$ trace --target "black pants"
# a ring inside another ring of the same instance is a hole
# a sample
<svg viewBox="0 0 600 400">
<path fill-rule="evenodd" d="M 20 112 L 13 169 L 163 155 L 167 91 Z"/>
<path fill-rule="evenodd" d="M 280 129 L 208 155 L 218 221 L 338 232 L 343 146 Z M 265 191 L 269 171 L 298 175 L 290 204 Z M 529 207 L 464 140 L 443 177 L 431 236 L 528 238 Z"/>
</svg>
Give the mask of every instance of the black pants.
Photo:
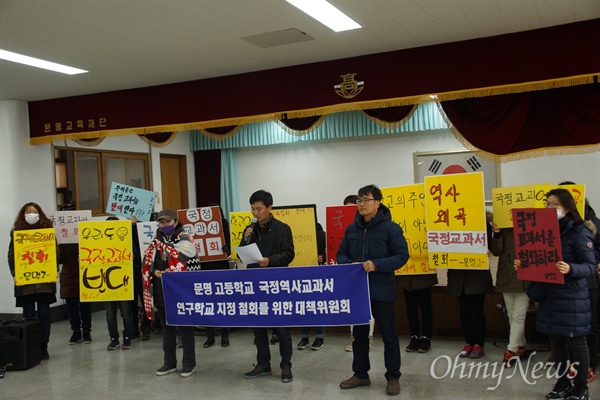
<svg viewBox="0 0 600 400">
<path fill-rule="evenodd" d="M 254 337 L 257 349 L 257 364 L 265 368 L 270 367 L 270 362 L 271 358 L 267 328 L 253 328 Z M 291 335 L 288 328 L 282 327 L 276 327 L 272 329 L 278 334 L 279 340 L 279 347 L 281 358 L 280 367 L 291 367 L 292 347 L 292 342 Z"/>
<path fill-rule="evenodd" d="M 483 347 L 485 343 L 485 331 L 486 323 L 484 309 L 484 304 L 485 294 L 472 295 L 468 295 L 463 291 L 458 298 L 460 313 L 460 320 L 464 338 L 466 343 L 472 345 L 476 344 Z"/>
<path fill-rule="evenodd" d="M 163 341 L 164 365 L 172 368 L 177 366 L 176 350 L 177 348 L 177 331 L 181 335 L 183 351 L 182 367 L 196 367 L 195 350 L 195 340 L 194 331 L 192 326 L 177 326 L 169 325 L 165 322 L 167 321 L 164 307 L 158 307 L 160 317 L 163 328 Z"/>
<path fill-rule="evenodd" d="M 431 338 L 433 321 L 432 298 L 432 288 L 430 287 L 419 290 L 411 291 L 404 289 L 404 294 L 405 298 L 407 315 L 410 333 L 411 336 L 420 336 L 422 335 Z M 419 308 L 421 312 L 422 326 L 422 331 L 421 328 L 419 318 Z"/>
<path fill-rule="evenodd" d="M 379 329 L 384 345 L 384 361 L 386 369 L 385 376 L 386 380 L 395 380 L 399 379 L 401 375 L 400 370 L 401 363 L 399 343 L 398 337 L 396 333 L 396 328 L 394 306 L 394 302 L 383 302 L 371 301 L 371 311 L 374 319 Z M 363 325 L 353 325 L 353 332 L 354 340 L 352 344 L 353 348 L 353 362 L 352 367 L 355 376 L 361 379 L 365 379 L 369 377 L 368 372 L 370 370 L 369 347 L 369 334 L 370 324 Z"/>
<path fill-rule="evenodd" d="M 549 335 L 550 339 L 552 354 L 557 369 L 558 381 L 565 385 L 569 382 L 568 376 L 570 363 L 578 362 L 575 366 L 577 373 L 573 379 L 575 387 L 587 387 L 587 375 L 589 363 L 589 355 L 585 336 L 575 337 L 574 338 Z"/>
<path fill-rule="evenodd" d="M 592 369 L 596 370 L 597 364 L 599 343 L 600 337 L 598 318 L 598 299 L 599 289 L 589 289 L 589 292 L 591 304 L 592 317 L 591 322 L 591 330 L 590 334 L 586 338 L 589 351 L 589 365 Z"/>
</svg>

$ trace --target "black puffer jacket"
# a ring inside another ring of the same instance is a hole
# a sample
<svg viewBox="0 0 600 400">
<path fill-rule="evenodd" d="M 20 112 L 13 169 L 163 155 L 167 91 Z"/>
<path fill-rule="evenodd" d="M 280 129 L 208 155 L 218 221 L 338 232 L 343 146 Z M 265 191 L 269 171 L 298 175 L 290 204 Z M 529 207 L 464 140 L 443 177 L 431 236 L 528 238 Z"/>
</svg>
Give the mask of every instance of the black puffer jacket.
<svg viewBox="0 0 600 400">
<path fill-rule="evenodd" d="M 538 282 L 531 282 L 527 288 L 527 293 L 532 300 L 540 303 L 537 315 L 536 328 L 539 332 L 562 337 L 576 337 L 589 335 L 591 328 L 591 307 L 587 282 L 587 278 L 595 273 L 596 267 L 592 232 L 583 225 L 574 225 L 573 221 L 563 219 L 559 221 L 561 235 L 562 255 L 562 260 L 570 265 L 571 271 L 564 276 L 564 284 L 557 284 Z"/>
</svg>

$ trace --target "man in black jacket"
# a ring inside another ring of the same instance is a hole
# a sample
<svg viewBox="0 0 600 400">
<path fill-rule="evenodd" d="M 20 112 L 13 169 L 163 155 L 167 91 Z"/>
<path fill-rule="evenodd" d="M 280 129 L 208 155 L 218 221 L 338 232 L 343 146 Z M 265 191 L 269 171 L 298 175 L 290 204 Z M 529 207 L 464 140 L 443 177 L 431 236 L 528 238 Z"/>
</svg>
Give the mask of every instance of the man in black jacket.
<svg viewBox="0 0 600 400">
<path fill-rule="evenodd" d="M 270 193 L 263 190 L 259 190 L 251 195 L 250 199 L 251 211 L 256 221 L 244 230 L 240 246 L 256 243 L 263 257 L 256 263 L 247 265 L 247 268 L 282 267 L 288 266 L 294 258 L 295 253 L 291 228 L 286 224 L 274 218 L 272 214 L 273 197 Z M 269 342 L 266 328 L 253 328 L 257 351 L 257 364 L 253 370 L 245 374 L 245 378 L 250 379 L 271 374 Z M 275 326 L 274 330 L 278 333 L 280 351 L 282 358 L 280 365 L 282 371 L 281 378 L 282 382 L 291 382 L 293 378 L 291 371 L 292 343 L 291 336 L 288 328 Z"/>
</svg>

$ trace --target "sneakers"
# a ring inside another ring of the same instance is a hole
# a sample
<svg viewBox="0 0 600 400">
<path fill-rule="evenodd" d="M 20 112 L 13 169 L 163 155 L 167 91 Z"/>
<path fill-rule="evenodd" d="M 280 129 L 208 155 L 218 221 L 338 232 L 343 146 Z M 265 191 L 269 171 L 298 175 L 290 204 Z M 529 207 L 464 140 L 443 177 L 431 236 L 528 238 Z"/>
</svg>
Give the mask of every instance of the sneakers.
<svg viewBox="0 0 600 400">
<path fill-rule="evenodd" d="M 107 347 L 107 350 L 114 350 L 118 349 L 120 345 L 119 342 L 118 338 L 111 338 L 111 341 Z"/>
<path fill-rule="evenodd" d="M 68 343 L 70 345 L 74 345 L 82 342 L 82 338 L 81 331 L 73 331 L 73 333 Z"/>
<path fill-rule="evenodd" d="M 368 386 L 372 383 L 371 382 L 369 378 L 363 379 L 357 377 L 353 375 L 352 377 L 340 383 L 340 388 L 343 389 L 352 389 L 361 386 Z"/>
<path fill-rule="evenodd" d="M 262 376 L 271 375 L 271 370 L 270 366 L 268 367 L 263 367 L 259 365 L 256 365 L 254 369 L 251 371 L 244 374 L 245 379 L 250 379 L 257 378 Z"/>
<path fill-rule="evenodd" d="M 470 344 L 465 344 L 462 350 L 459 354 L 459 357 L 465 358 L 470 356 L 471 353 L 473 348 L 472 347 Z"/>
<path fill-rule="evenodd" d="M 393 380 L 388 380 L 386 387 L 386 394 L 389 395 L 398 395 L 400 391 L 400 389 L 399 380 L 395 379 L 391 379 Z"/>
<path fill-rule="evenodd" d="M 570 381 L 565 384 L 560 381 L 555 384 L 555 385 L 552 391 L 551 391 L 545 395 L 545 400 L 556 400 L 568 398 L 566 397 L 570 395 L 572 388 Z"/>
<path fill-rule="evenodd" d="M 590 367 L 588 370 L 587 381 L 589 383 L 598 378 L 598 377 L 594 370 Z"/>
<path fill-rule="evenodd" d="M 298 344 L 297 347 L 298 350 L 304 350 L 309 347 L 309 339 L 307 338 L 302 338 Z"/>
<path fill-rule="evenodd" d="M 419 346 L 419 337 L 415 335 L 412 335 L 410 341 L 407 347 L 405 348 L 406 352 L 414 352 L 418 350 Z"/>
<path fill-rule="evenodd" d="M 92 341 L 91 335 L 90 331 L 84 331 L 83 334 L 83 343 L 86 344 L 90 344 Z"/>
<path fill-rule="evenodd" d="M 122 349 L 131 349 L 132 347 L 132 340 L 130 338 L 126 337 L 125 339 L 124 337 L 124 343 L 123 341 Z"/>
<path fill-rule="evenodd" d="M 227 335 L 223 335 L 222 333 L 221 338 L 221 346 L 224 347 L 228 347 L 230 344 L 229 336 Z"/>
<path fill-rule="evenodd" d="M 208 348 L 213 346 L 215 344 L 215 340 L 214 335 L 209 335 L 207 338 L 207 339 L 203 345 L 204 348 Z"/>
<path fill-rule="evenodd" d="M 472 347 L 472 349 L 469 356 L 470 359 L 476 359 L 480 358 L 485 355 L 484 348 L 476 344 Z"/>
<path fill-rule="evenodd" d="M 565 396 L 565 400 L 589 400 L 590 398 L 589 394 L 589 390 L 586 385 L 586 387 L 575 387 L 571 390 L 570 394 L 566 397 Z"/>
<path fill-rule="evenodd" d="M 180 375 L 182 378 L 186 378 L 191 376 L 195 371 L 195 367 L 183 367 L 181 372 Z"/>
<path fill-rule="evenodd" d="M 352 335 L 350 337 L 350 341 L 348 345 L 346 345 L 345 350 L 347 352 L 352 352 L 353 350 L 353 344 L 352 346 L 354 339 Z"/>
<path fill-rule="evenodd" d="M 283 367 L 282 368 L 281 381 L 284 383 L 292 382 L 293 378 L 291 371 L 291 367 L 289 366 L 285 366 Z"/>
<path fill-rule="evenodd" d="M 160 367 L 155 373 L 156 376 L 164 376 L 173 373 L 177 371 L 176 367 L 170 367 L 166 365 L 164 365 Z"/>
<path fill-rule="evenodd" d="M 320 350 L 324 345 L 324 339 L 322 338 L 316 338 L 312 344 L 311 346 L 311 350 L 316 351 Z"/>
<path fill-rule="evenodd" d="M 425 353 L 431 350 L 431 339 L 427 337 L 423 336 L 421 336 L 419 340 L 418 350 L 416 350 L 420 353 Z"/>
<path fill-rule="evenodd" d="M 369 336 L 369 351 L 372 351 L 374 347 L 373 338 L 373 336 Z"/>
</svg>

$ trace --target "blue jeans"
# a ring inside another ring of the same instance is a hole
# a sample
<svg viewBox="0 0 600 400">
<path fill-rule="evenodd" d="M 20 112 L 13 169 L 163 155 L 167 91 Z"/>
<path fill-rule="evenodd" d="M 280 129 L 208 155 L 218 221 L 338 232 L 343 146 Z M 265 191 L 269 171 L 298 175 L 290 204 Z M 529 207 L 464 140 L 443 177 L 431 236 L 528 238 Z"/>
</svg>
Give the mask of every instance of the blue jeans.
<svg viewBox="0 0 600 400">
<path fill-rule="evenodd" d="M 106 313 L 106 317 L 109 334 L 111 339 L 118 339 L 119 335 L 117 319 L 117 308 L 120 308 L 120 310 L 124 325 L 123 334 L 123 339 L 131 339 L 133 335 L 133 322 L 130 305 L 128 301 L 113 301 L 109 302 L 104 302 Z"/>
<path fill-rule="evenodd" d="M 325 327 L 320 326 L 322 327 L 315 327 L 316 337 L 319 338 L 323 339 L 325 334 Z M 309 338 L 310 336 L 310 332 L 311 328 L 309 327 L 301 327 L 300 330 L 302 339 L 303 338 Z"/>
<path fill-rule="evenodd" d="M 77 298 L 67 298 L 65 299 L 69 315 L 70 322 L 71 328 L 74 332 L 83 330 L 83 332 L 91 332 L 91 302 L 82 302 Z"/>
<path fill-rule="evenodd" d="M 181 336 L 183 351 L 182 367 L 192 368 L 196 366 L 195 351 L 195 343 L 194 328 L 191 326 L 179 326 L 169 325 L 168 326 L 164 307 L 158 307 L 158 311 L 163 328 L 163 341 L 164 365 L 173 368 L 177 367 L 176 349 L 177 347 L 177 331 Z"/>
<path fill-rule="evenodd" d="M 37 301 L 37 317 L 40 323 L 40 340 L 42 349 L 46 348 L 48 343 L 51 329 L 50 308 L 50 303 L 43 302 Z M 23 307 L 23 314 L 24 318 L 31 320 L 36 319 L 36 302 L 31 303 L 27 304 Z"/>
</svg>

